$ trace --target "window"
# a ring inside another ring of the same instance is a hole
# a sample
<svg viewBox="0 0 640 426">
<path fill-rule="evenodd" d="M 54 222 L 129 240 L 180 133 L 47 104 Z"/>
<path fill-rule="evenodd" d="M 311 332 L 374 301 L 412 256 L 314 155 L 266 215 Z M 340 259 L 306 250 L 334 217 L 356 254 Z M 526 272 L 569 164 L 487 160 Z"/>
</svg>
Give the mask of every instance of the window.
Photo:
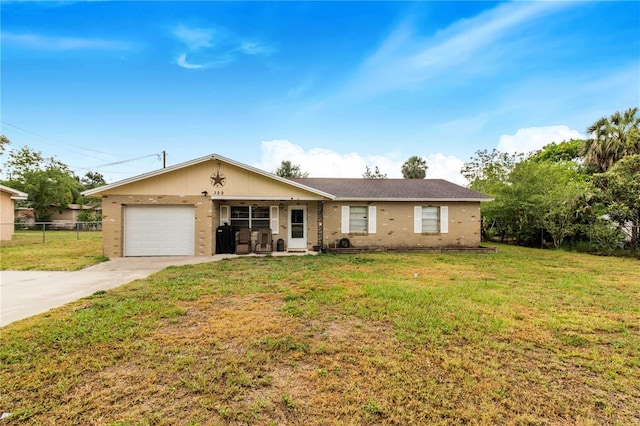
<svg viewBox="0 0 640 426">
<path fill-rule="evenodd" d="M 349 220 L 349 228 L 350 232 L 355 233 L 363 233 L 367 232 L 367 207 L 353 206 L 350 207 Z"/>
<path fill-rule="evenodd" d="M 414 233 L 448 233 L 448 206 L 414 206 Z"/>
<path fill-rule="evenodd" d="M 249 206 L 231 206 L 231 210 L 230 223 L 233 226 L 237 228 L 250 228 L 249 211 Z"/>
<path fill-rule="evenodd" d="M 439 207 L 422 207 L 422 232 L 429 233 L 435 233 L 439 231 Z"/>
<path fill-rule="evenodd" d="M 272 206 L 271 208 L 268 206 L 231 206 L 230 211 L 230 225 L 231 225 L 237 228 L 249 228 L 253 230 L 266 229 L 270 229 L 272 222 L 270 212 L 273 211 L 277 216 L 277 206 Z"/>
<path fill-rule="evenodd" d="M 342 206 L 342 210 L 341 233 L 366 233 L 371 234 L 376 233 L 376 206 Z"/>
<path fill-rule="evenodd" d="M 251 227 L 253 230 L 264 229 L 270 229 L 270 224 L 269 207 L 251 207 Z"/>
</svg>

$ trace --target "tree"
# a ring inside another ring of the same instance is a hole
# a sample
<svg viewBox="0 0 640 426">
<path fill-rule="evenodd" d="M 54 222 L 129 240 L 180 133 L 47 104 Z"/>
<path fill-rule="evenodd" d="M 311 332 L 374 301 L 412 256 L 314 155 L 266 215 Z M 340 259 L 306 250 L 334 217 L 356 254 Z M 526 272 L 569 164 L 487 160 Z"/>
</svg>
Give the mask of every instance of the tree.
<svg viewBox="0 0 640 426">
<path fill-rule="evenodd" d="M 542 218 L 542 224 L 553 240 L 554 246 L 558 248 L 566 237 L 575 235 L 579 228 L 583 219 L 587 216 L 591 209 L 591 202 L 593 191 L 585 176 L 579 169 L 578 165 L 572 162 L 550 162 L 542 171 L 549 186 L 545 194 L 543 203 L 545 212 Z"/>
<path fill-rule="evenodd" d="M 494 149 L 490 153 L 485 149 L 476 152 L 476 156 L 471 158 L 469 162 L 464 163 L 461 173 L 464 178 L 469 182 L 469 188 L 492 195 L 490 187 L 497 183 L 505 183 L 514 167 L 522 160 L 524 154 L 512 154 L 504 153 Z"/>
<path fill-rule="evenodd" d="M 7 163 L 7 174 L 9 178 L 7 185 L 27 193 L 29 205 L 34 208 L 34 214 L 37 221 L 47 221 L 50 217 L 49 209 L 53 205 L 62 210 L 68 206 L 79 193 L 81 186 L 77 178 L 67 165 L 54 158 L 44 158 L 40 152 L 32 150 L 27 145 L 20 149 L 10 151 Z"/>
<path fill-rule="evenodd" d="M 477 152 L 470 162 L 466 163 L 461 171 L 464 177 L 469 180 L 471 188 L 493 196 L 495 201 L 481 204 L 484 236 L 499 235 L 503 242 L 507 237 L 514 238 L 517 244 L 533 246 L 542 244 L 546 234 L 550 236 L 557 248 L 566 237 L 576 235 L 584 218 L 590 207 L 590 192 L 587 182 L 587 176 L 581 172 L 580 166 L 575 161 L 556 161 L 556 156 L 549 156 L 549 160 L 544 160 L 537 155 L 523 160 L 523 154 L 508 154 L 495 150 L 491 152 L 485 150 Z"/>
<path fill-rule="evenodd" d="M 27 146 L 23 146 L 22 148 L 15 150 L 11 150 L 9 153 L 9 158 L 6 163 L 8 179 L 17 181 L 24 180 L 23 178 L 26 172 L 42 168 L 45 163 L 45 159 L 39 151 L 35 151 Z"/>
<path fill-rule="evenodd" d="M 632 228 L 631 244 L 633 252 L 637 250 L 639 246 L 640 218 L 640 155 L 629 155 L 621 159 L 612 166 L 607 172 L 593 176 L 595 186 L 600 189 L 600 196 L 605 205 L 610 218 L 622 225 L 630 221 Z"/>
<path fill-rule="evenodd" d="M 106 182 L 103 175 L 101 173 L 89 171 L 79 181 L 81 186 L 81 190 L 84 191 L 106 185 Z M 91 197 L 87 197 L 83 196 L 79 193 L 78 195 L 74 194 L 74 201 L 79 204 L 83 206 L 87 204 L 99 204 L 102 200 L 99 198 Z M 79 216 L 77 220 L 84 221 L 93 221 L 91 220 L 81 220 Z"/>
<path fill-rule="evenodd" d="M 0 135 L 0 154 L 1 156 L 4 152 L 7 146 L 11 143 L 8 137 L 4 135 Z"/>
<path fill-rule="evenodd" d="M 571 140 L 562 142 L 558 144 L 554 142 L 545 146 L 541 149 L 535 152 L 530 158 L 531 160 L 536 162 L 543 161 L 559 162 L 560 161 L 574 161 L 580 158 L 580 152 L 581 148 L 584 143 L 584 140 L 572 139 Z"/>
<path fill-rule="evenodd" d="M 508 196 L 510 174 L 523 156 L 522 154 L 507 154 L 494 149 L 490 152 L 483 150 L 477 151 L 475 156 L 463 165 L 461 173 L 469 183 L 470 188 L 494 197 L 494 202 L 481 204 L 481 212 L 483 219 L 483 237 L 490 238 L 497 234 L 503 242 L 512 233 L 513 225 L 513 217 Z"/>
<path fill-rule="evenodd" d="M 83 190 L 87 190 L 96 188 L 102 186 L 107 185 L 104 177 L 101 173 L 88 171 L 85 175 L 80 181 L 83 187 Z"/>
<path fill-rule="evenodd" d="M 407 160 L 403 163 L 401 171 L 405 179 L 424 179 L 426 176 L 426 172 L 428 168 L 426 161 L 422 158 L 418 156 L 412 156 Z"/>
<path fill-rule="evenodd" d="M 602 117 L 589 127 L 586 131 L 594 137 L 586 140 L 582 146 L 581 154 L 587 167 L 597 173 L 605 172 L 622 158 L 628 155 L 640 154 L 640 117 L 636 116 L 638 108 L 630 108 L 622 113 L 616 112 L 608 118 Z"/>
<path fill-rule="evenodd" d="M 274 172 L 278 176 L 288 178 L 304 178 L 308 177 L 308 172 L 302 172 L 299 165 L 294 165 L 289 161 L 282 161 L 281 166 Z"/>
<path fill-rule="evenodd" d="M 380 171 L 377 165 L 374 170 L 375 171 L 371 171 L 371 169 L 367 166 L 366 165 L 366 169 L 362 176 L 363 178 L 368 179 L 387 179 L 387 175 L 380 172 Z"/>
</svg>

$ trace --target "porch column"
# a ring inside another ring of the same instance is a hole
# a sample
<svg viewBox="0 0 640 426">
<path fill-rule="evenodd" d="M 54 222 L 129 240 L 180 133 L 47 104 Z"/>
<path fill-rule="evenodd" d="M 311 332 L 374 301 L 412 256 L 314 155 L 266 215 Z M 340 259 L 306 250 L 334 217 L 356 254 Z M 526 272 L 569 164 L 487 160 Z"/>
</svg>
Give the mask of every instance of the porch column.
<svg viewBox="0 0 640 426">
<path fill-rule="evenodd" d="M 319 248 L 319 252 L 323 250 L 323 201 L 319 200 L 317 203 L 317 237 L 318 241 L 317 244 Z"/>
</svg>

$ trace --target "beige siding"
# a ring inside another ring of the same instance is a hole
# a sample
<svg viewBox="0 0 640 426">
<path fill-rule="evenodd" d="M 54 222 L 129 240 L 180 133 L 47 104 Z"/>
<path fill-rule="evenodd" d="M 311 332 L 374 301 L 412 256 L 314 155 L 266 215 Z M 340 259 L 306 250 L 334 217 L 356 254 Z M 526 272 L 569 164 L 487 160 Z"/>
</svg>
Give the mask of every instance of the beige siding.
<svg viewBox="0 0 640 426">
<path fill-rule="evenodd" d="M 332 248 L 338 239 L 348 237 L 354 247 L 409 248 L 466 247 L 479 247 L 481 242 L 480 227 L 480 202 L 427 203 L 411 202 L 384 202 L 378 203 L 348 202 L 324 202 L 324 244 Z M 345 234 L 341 232 L 341 206 L 376 206 L 376 233 L 349 233 Z M 414 233 L 414 206 L 448 206 L 448 233 Z"/>
<path fill-rule="evenodd" d="M 51 221 L 56 220 L 72 222 L 76 222 L 79 210 L 64 209 L 62 212 L 54 208 L 50 209 L 51 215 Z"/>
<path fill-rule="evenodd" d="M 11 199 L 11 194 L 0 190 L 0 240 L 11 240 L 14 232 L 14 200 Z"/>
<path fill-rule="evenodd" d="M 280 197 L 284 199 L 311 198 L 319 199 L 322 198 L 312 193 L 281 182 L 226 163 L 220 163 L 220 173 L 226 176 L 224 187 L 214 187 L 211 183 L 210 177 L 218 172 L 218 161 L 207 161 L 150 178 L 130 183 L 103 193 L 107 195 L 150 195 L 161 194 L 178 196 L 199 195 L 204 191 L 215 198 L 230 197 L 257 197 L 262 195 L 266 197 Z"/>
</svg>

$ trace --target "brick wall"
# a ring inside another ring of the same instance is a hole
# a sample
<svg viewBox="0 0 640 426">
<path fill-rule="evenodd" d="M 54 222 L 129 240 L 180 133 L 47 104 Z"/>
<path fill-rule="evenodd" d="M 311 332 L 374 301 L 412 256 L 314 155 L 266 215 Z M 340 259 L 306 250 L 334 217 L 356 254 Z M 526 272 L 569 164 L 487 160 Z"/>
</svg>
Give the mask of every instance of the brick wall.
<svg viewBox="0 0 640 426">
<path fill-rule="evenodd" d="M 272 201 L 250 202 L 229 202 L 223 203 L 236 205 L 255 204 L 267 206 L 279 205 L 279 233 L 274 235 L 274 244 L 279 237 L 287 241 L 289 208 L 297 205 L 306 206 L 307 216 L 307 246 L 309 250 L 318 244 L 321 236 L 323 246 L 333 246 L 339 238 L 347 237 L 355 247 L 412 248 L 453 247 L 480 247 L 480 202 L 432 203 L 417 203 L 383 202 L 379 203 L 333 202 L 326 201 L 322 204 L 323 216 L 322 227 L 319 227 L 319 207 L 317 201 L 301 202 L 292 201 L 281 203 Z M 111 195 L 103 198 L 103 239 L 104 255 L 108 257 L 123 257 L 124 215 L 125 205 L 189 205 L 195 208 L 195 243 L 194 254 L 201 256 L 208 256 L 214 253 L 215 229 L 219 224 L 219 207 L 223 202 L 212 202 L 209 197 L 199 196 L 147 196 Z M 341 229 L 341 209 L 342 205 L 357 206 L 376 206 L 376 216 L 377 220 L 376 233 L 363 234 L 357 233 L 342 234 Z M 414 233 L 414 205 L 448 206 L 449 233 L 418 234 Z"/>
<path fill-rule="evenodd" d="M 479 247 L 481 242 L 480 227 L 480 202 L 470 202 L 433 203 L 391 202 L 370 203 L 361 202 L 324 202 L 324 244 L 331 247 L 341 238 L 346 237 L 354 247 L 413 248 L 450 247 Z M 343 205 L 354 206 L 376 206 L 376 233 L 354 233 L 342 234 L 341 229 L 341 209 Z M 447 234 L 435 233 L 428 233 L 420 234 L 414 233 L 414 206 L 448 206 L 448 218 L 449 228 Z"/>
<path fill-rule="evenodd" d="M 103 235 L 103 254 L 108 257 L 122 257 L 124 244 L 123 240 L 124 234 L 124 209 L 126 205 L 185 205 L 194 206 L 195 218 L 195 243 L 194 254 L 201 256 L 210 256 L 213 252 L 213 204 L 209 197 L 199 196 L 150 196 L 110 195 L 104 197 L 102 201 Z"/>
</svg>

